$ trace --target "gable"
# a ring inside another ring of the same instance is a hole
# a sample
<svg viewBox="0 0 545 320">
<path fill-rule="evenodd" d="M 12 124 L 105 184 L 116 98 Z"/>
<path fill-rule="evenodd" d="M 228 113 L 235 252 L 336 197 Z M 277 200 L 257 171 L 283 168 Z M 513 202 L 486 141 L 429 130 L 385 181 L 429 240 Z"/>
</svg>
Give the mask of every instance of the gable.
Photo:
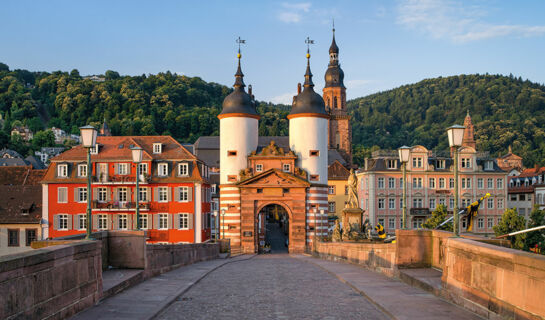
<svg viewBox="0 0 545 320">
<path fill-rule="evenodd" d="M 310 183 L 307 181 L 288 173 L 286 173 L 276 169 L 271 169 L 269 170 L 245 180 L 238 183 L 239 187 L 309 187 Z"/>
</svg>

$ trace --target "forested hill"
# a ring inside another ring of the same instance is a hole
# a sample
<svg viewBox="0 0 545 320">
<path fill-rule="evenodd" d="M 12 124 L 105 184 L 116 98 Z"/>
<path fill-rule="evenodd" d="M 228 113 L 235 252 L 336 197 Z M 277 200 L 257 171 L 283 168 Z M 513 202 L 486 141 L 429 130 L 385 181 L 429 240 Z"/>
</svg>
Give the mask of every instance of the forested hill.
<svg viewBox="0 0 545 320">
<path fill-rule="evenodd" d="M 422 145 L 431 149 L 448 149 L 446 133 L 446 128 L 454 124 L 463 124 L 468 109 L 475 126 L 475 135 L 478 150 L 489 151 L 494 155 L 507 153 L 508 146 L 512 144 L 513 152 L 523 157 L 526 166 L 545 163 L 545 86 L 511 76 L 487 75 L 462 75 L 422 80 L 416 84 L 406 85 L 398 88 L 349 101 L 348 108 L 352 117 L 353 143 L 366 148 L 356 147 L 356 158 L 367 154 L 371 146 L 395 149 L 403 145 Z"/>
</svg>

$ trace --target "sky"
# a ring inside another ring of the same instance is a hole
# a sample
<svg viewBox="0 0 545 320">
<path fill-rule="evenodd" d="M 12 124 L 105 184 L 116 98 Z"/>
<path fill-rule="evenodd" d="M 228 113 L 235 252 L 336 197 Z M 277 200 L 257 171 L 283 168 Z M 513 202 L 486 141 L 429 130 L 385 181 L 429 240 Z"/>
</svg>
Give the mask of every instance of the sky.
<svg viewBox="0 0 545 320">
<path fill-rule="evenodd" d="M 242 47 L 242 64 L 246 85 L 251 84 L 257 100 L 290 104 L 299 82 L 303 82 L 306 65 L 306 36 L 316 41 L 311 47 L 311 65 L 317 92 L 322 91 L 334 19 L 340 62 L 344 72 L 348 99 L 355 98 L 433 77 L 479 73 L 512 75 L 545 84 L 545 1 L 469 0 L 465 1 L 447 0 L 346 1 L 342 0 L 318 1 L 140 1 L 99 1 L 51 0 L 47 1 L 1 0 L 0 5 L 0 61 L 9 65 L 11 69 L 25 69 L 33 71 L 79 70 L 81 75 L 102 74 L 107 70 L 114 70 L 124 75 L 137 75 L 170 71 L 229 86 L 233 85 L 236 66 L 237 37 L 247 40 Z"/>
</svg>

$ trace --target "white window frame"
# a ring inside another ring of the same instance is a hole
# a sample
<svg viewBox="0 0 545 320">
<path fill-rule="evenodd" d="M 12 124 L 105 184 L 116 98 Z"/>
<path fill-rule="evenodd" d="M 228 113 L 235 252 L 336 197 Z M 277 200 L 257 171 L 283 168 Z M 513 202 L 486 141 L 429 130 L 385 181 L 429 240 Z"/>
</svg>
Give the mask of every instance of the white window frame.
<svg viewBox="0 0 545 320">
<path fill-rule="evenodd" d="M 453 209 L 454 207 L 454 200 L 453 198 L 449 198 L 449 209 Z"/>
<path fill-rule="evenodd" d="M 59 164 L 57 167 L 57 176 L 60 177 L 68 177 L 68 165 L 66 164 Z"/>
<path fill-rule="evenodd" d="M 256 172 L 262 172 L 263 170 L 263 164 L 256 164 Z"/>
<path fill-rule="evenodd" d="M 477 188 L 480 189 L 484 189 L 484 179 L 482 178 L 478 178 L 477 181 Z"/>
<path fill-rule="evenodd" d="M 391 177 L 389 178 L 388 179 L 388 188 L 391 189 L 395 189 L 395 178 Z"/>
<path fill-rule="evenodd" d="M 445 189 L 446 187 L 446 182 L 445 178 L 439 178 L 439 189 Z"/>
<path fill-rule="evenodd" d="M 117 166 L 118 166 L 118 170 L 117 174 L 120 175 L 128 175 L 128 164 L 126 163 L 118 163 Z"/>
<path fill-rule="evenodd" d="M 121 214 L 119 215 L 118 216 L 118 229 L 121 230 L 128 230 L 128 215 L 126 214 Z M 121 226 L 124 225 L 123 227 Z"/>
<path fill-rule="evenodd" d="M 179 163 L 178 166 L 178 175 L 181 176 L 189 176 L 189 164 L 187 163 Z"/>
<path fill-rule="evenodd" d="M 388 209 L 396 209 L 395 206 L 395 198 L 389 198 L 388 201 Z"/>
<path fill-rule="evenodd" d="M 414 157 L 412 158 L 413 168 L 423 168 L 423 161 L 422 157 Z"/>
<path fill-rule="evenodd" d="M 57 190 L 57 203 L 67 203 L 68 201 L 68 188 L 66 187 L 59 187 Z M 64 201 L 62 201 L 61 196 L 61 190 L 64 192 L 62 192 L 64 195 Z"/>
<path fill-rule="evenodd" d="M 148 214 L 144 213 L 145 214 L 140 214 L 140 228 L 144 230 L 147 230 L 149 228 L 148 223 Z"/>
<path fill-rule="evenodd" d="M 335 213 L 336 207 L 336 203 L 332 201 L 333 202 L 328 202 L 328 212 L 333 213 Z"/>
<path fill-rule="evenodd" d="M 487 201 L 487 209 L 494 209 L 494 199 L 492 198 L 488 198 Z"/>
<path fill-rule="evenodd" d="M 492 217 L 488 217 L 487 220 L 487 228 L 489 228 L 489 229 L 493 227 L 493 223 L 494 219 Z"/>
<path fill-rule="evenodd" d="M 108 215 L 104 214 L 100 214 L 98 215 L 97 224 L 97 230 L 107 230 L 108 226 Z"/>
<path fill-rule="evenodd" d="M 429 208 L 431 209 L 435 209 L 436 207 L 436 199 L 434 198 L 430 198 L 429 201 Z"/>
<path fill-rule="evenodd" d="M 504 202 L 503 198 L 498 198 L 497 201 L 497 209 L 501 209 L 500 210 L 504 209 Z"/>
<path fill-rule="evenodd" d="M 162 202 L 163 203 L 168 202 L 168 187 L 158 187 L 158 202 Z"/>
<path fill-rule="evenodd" d="M 329 185 L 328 188 L 328 194 L 333 195 L 335 194 L 335 186 Z"/>
<path fill-rule="evenodd" d="M 489 189 L 493 189 L 494 187 L 493 178 L 488 178 L 487 181 L 487 188 Z"/>
<path fill-rule="evenodd" d="M 69 215 L 67 214 L 60 214 L 58 217 L 59 225 L 57 226 L 59 226 L 58 230 L 64 231 L 68 230 L 68 223 Z"/>
<path fill-rule="evenodd" d="M 421 198 L 415 198 L 411 199 L 413 200 L 413 208 L 423 208 L 423 199 Z"/>
<path fill-rule="evenodd" d="M 385 209 L 385 198 L 379 198 L 378 201 L 378 209 L 381 210 Z"/>
<path fill-rule="evenodd" d="M 108 196 L 107 198 L 108 189 L 104 187 L 99 187 L 97 190 L 97 198 L 98 202 L 104 203 L 107 202 Z"/>
<path fill-rule="evenodd" d="M 129 200 L 128 192 L 128 188 L 124 187 L 122 187 L 117 189 L 117 198 L 119 202 L 128 202 Z M 124 200 L 120 199 L 122 198 L 121 194 L 124 194 Z"/>
<path fill-rule="evenodd" d="M 138 198 L 140 202 L 147 202 L 149 201 L 149 197 L 148 190 L 147 188 L 139 188 L 139 193 L 140 191 L 139 197 L 140 198 Z"/>
<path fill-rule="evenodd" d="M 168 230 L 168 213 L 159 213 L 158 220 L 158 230 Z"/>
<path fill-rule="evenodd" d="M 189 187 L 183 186 L 181 187 L 179 187 L 179 198 L 180 202 L 189 202 Z"/>
<path fill-rule="evenodd" d="M 168 164 L 166 163 L 158 163 L 158 176 L 163 177 L 169 176 L 168 175 Z"/>
<path fill-rule="evenodd" d="M 446 167 L 446 163 L 445 165 L 446 161 L 444 160 L 436 160 L 436 169 L 445 169 Z"/>
<path fill-rule="evenodd" d="M 377 185 L 379 189 L 384 189 L 385 186 L 384 179 L 383 177 L 379 177 L 377 181 Z"/>
<path fill-rule="evenodd" d="M 95 144 L 95 147 L 91 148 L 90 149 L 90 153 L 92 154 L 96 154 L 94 155 L 98 154 L 99 148 L 99 144 Z"/>
<path fill-rule="evenodd" d="M 388 159 L 387 161 L 386 159 L 387 169 L 397 169 L 397 161 L 392 159 Z"/>
<path fill-rule="evenodd" d="M 385 223 L 385 219 L 383 218 L 378 218 L 378 223 L 382 226 L 384 227 Z"/>
<path fill-rule="evenodd" d="M 452 189 L 455 187 L 454 178 L 449 178 L 449 188 Z"/>
<path fill-rule="evenodd" d="M 484 170 L 492 170 L 493 168 L 493 161 L 489 160 L 486 160 L 484 164 Z"/>
<path fill-rule="evenodd" d="M 87 221 L 86 214 L 78 214 L 79 219 L 78 220 L 79 224 L 78 226 L 78 230 L 86 230 L 87 226 Z"/>
<path fill-rule="evenodd" d="M 88 202 L 87 201 L 87 187 L 78 187 L 80 188 L 76 188 L 77 192 L 78 192 L 77 197 L 77 202 L 82 203 Z"/>
<path fill-rule="evenodd" d="M 435 178 L 429 178 L 429 186 L 427 186 L 431 189 L 435 189 L 436 186 L 435 181 L 436 181 Z"/>
<path fill-rule="evenodd" d="M 477 219 L 477 228 L 479 229 L 483 229 L 484 227 L 484 218 L 481 217 Z"/>
<path fill-rule="evenodd" d="M 395 225 L 396 219 L 393 217 L 389 217 L 388 220 L 388 227 L 390 230 L 395 229 Z"/>
<path fill-rule="evenodd" d="M 151 151 L 155 154 L 159 154 L 162 153 L 162 144 L 160 143 L 153 143 L 153 151 Z"/>
<path fill-rule="evenodd" d="M 472 167 L 471 162 L 471 158 L 462 158 L 461 165 L 462 168 L 464 168 L 468 169 Z"/>
<path fill-rule="evenodd" d="M 504 186 L 503 179 L 504 178 L 497 178 L 496 181 L 496 189 L 503 189 L 503 184 Z"/>
<path fill-rule="evenodd" d="M 150 173 L 148 171 L 148 163 L 140 163 L 138 164 L 139 168 L 138 167 L 139 171 L 139 175 L 140 173 L 141 175 L 145 173 L 146 174 Z"/>
<path fill-rule="evenodd" d="M 188 230 L 190 229 L 189 222 L 189 213 L 180 213 L 179 216 L 179 230 Z"/>
<path fill-rule="evenodd" d="M 78 177 L 87 177 L 87 165 L 85 164 L 78 164 L 77 169 L 77 173 Z"/>
<path fill-rule="evenodd" d="M 283 171 L 286 172 L 290 172 L 291 168 L 291 165 L 289 164 L 283 164 Z"/>
</svg>

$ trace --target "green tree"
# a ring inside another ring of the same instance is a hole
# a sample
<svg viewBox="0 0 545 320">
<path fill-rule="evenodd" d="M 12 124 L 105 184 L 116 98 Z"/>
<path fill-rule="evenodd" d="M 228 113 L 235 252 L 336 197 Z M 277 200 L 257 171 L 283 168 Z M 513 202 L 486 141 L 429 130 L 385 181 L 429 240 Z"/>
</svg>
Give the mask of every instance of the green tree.
<svg viewBox="0 0 545 320">
<path fill-rule="evenodd" d="M 119 78 L 120 76 L 118 72 L 110 70 L 108 70 L 105 72 L 105 76 L 106 80 L 114 80 Z"/>
<path fill-rule="evenodd" d="M 0 131 L 0 149 L 7 148 L 10 140 L 10 136 L 6 133 L 4 131 Z"/>
<path fill-rule="evenodd" d="M 55 146 L 55 138 L 54 134 L 51 130 L 47 130 L 45 131 L 40 131 L 35 134 L 34 134 L 33 138 L 31 142 L 35 150 L 37 150 L 41 148 L 42 147 L 51 147 Z"/>
<path fill-rule="evenodd" d="M 528 232 L 526 236 L 525 244 L 524 249 L 529 251 L 529 248 L 533 248 L 537 245 L 545 251 L 545 229 L 541 229 L 536 231 Z M 530 220 L 528 224 L 528 228 L 531 228 L 545 225 L 545 210 L 540 210 L 537 204 L 532 211 L 530 215 Z"/>
<path fill-rule="evenodd" d="M 525 218 L 519 215 L 516 209 L 506 209 L 504 213 L 501 218 L 501 221 L 496 225 L 492 227 L 494 231 L 496 236 L 504 235 L 507 234 L 525 229 Z M 527 234 L 517 234 L 517 235 L 507 237 L 511 242 L 512 247 L 516 249 L 523 249 L 525 241 Z"/>
<path fill-rule="evenodd" d="M 447 209 L 445 205 L 440 204 L 432 213 L 431 217 L 426 220 L 422 225 L 423 228 L 431 229 L 435 229 L 448 218 L 448 214 Z M 453 231 L 453 225 L 452 221 L 449 222 L 440 227 L 440 230 Z"/>
<path fill-rule="evenodd" d="M 9 66 L 6 64 L 0 62 L 0 72 L 3 71 L 9 71 Z"/>
</svg>

